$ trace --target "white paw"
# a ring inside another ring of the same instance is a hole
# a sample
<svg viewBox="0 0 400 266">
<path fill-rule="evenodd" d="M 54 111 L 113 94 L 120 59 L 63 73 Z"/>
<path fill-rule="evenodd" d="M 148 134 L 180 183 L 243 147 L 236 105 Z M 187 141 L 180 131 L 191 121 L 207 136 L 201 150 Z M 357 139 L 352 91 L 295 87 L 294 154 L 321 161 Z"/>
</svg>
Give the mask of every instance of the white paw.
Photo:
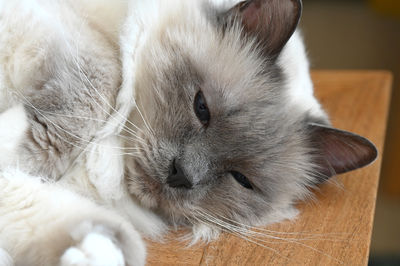
<svg viewBox="0 0 400 266">
<path fill-rule="evenodd" d="M 121 266 L 125 265 L 124 257 L 122 252 L 113 242 L 110 238 L 99 233 L 93 233 L 86 234 L 86 236 L 79 245 L 70 248 L 66 250 L 61 259 L 60 265 L 63 266 Z"/>
</svg>

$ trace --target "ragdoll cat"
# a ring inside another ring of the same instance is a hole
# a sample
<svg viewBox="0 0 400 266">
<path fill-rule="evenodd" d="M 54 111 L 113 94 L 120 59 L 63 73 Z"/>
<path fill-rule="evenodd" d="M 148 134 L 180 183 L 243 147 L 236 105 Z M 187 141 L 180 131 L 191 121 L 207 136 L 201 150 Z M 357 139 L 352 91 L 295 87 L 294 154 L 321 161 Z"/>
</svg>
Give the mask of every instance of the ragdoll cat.
<svg viewBox="0 0 400 266">
<path fill-rule="evenodd" d="M 176 0 L 172 1 L 148 0 L 117 1 L 95 0 L 0 0 L 0 216 L 0 262 L 18 265 L 141 265 L 145 263 L 145 248 L 139 234 L 156 238 L 170 225 L 191 227 L 194 239 L 210 239 L 219 231 L 218 220 L 237 226 L 241 224 L 260 226 L 292 218 L 298 213 L 292 205 L 309 195 L 309 188 L 317 185 L 332 176 L 365 166 L 376 158 L 376 149 L 369 141 L 357 135 L 332 128 L 327 117 L 314 96 L 305 53 L 301 38 L 296 30 L 302 8 L 300 0 L 258 0 L 238 1 Z"/>
</svg>

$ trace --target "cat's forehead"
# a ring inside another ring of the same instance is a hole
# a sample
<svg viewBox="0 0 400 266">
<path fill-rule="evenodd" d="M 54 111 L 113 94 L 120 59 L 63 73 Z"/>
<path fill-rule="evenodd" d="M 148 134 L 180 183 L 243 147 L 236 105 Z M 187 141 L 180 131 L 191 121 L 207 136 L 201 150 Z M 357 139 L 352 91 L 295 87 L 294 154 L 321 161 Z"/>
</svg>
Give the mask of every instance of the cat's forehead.
<svg viewBox="0 0 400 266">
<path fill-rule="evenodd" d="M 283 92 L 276 87 L 283 87 L 285 82 L 279 68 L 273 64 L 268 64 L 258 53 L 257 44 L 248 40 L 244 41 L 239 30 L 223 32 L 198 11 L 194 17 L 184 23 L 173 20 L 158 26 L 148 43 L 148 49 L 151 55 L 147 60 L 153 64 L 153 72 L 162 72 L 162 77 L 169 77 L 169 82 L 173 79 L 182 80 L 188 83 L 191 79 L 207 95 L 211 98 L 223 98 L 218 100 L 220 106 L 222 99 L 226 102 L 228 106 L 234 106 L 239 103 L 245 103 L 263 101 L 267 98 L 272 99 L 278 93 Z M 186 16 L 180 19 L 185 21 Z"/>
<path fill-rule="evenodd" d="M 150 72 L 146 67 L 144 73 L 153 76 L 152 80 L 156 82 L 156 87 L 166 94 L 192 94 L 186 100 L 192 101 L 195 93 L 201 89 L 205 97 L 213 118 L 222 119 L 221 123 L 229 122 L 226 127 L 236 131 L 240 128 L 241 133 L 250 130 L 255 126 L 260 129 L 266 126 L 268 119 L 279 120 L 274 117 L 280 116 L 285 109 L 285 99 L 286 81 L 278 66 L 264 62 L 254 50 L 255 46 L 245 46 L 238 36 L 222 36 L 219 32 L 212 28 L 201 33 L 195 33 L 188 31 L 184 38 L 178 36 L 186 32 L 173 28 L 163 28 L 166 32 L 153 44 L 155 48 L 151 50 L 151 56 L 145 61 L 152 65 Z M 180 107 L 185 108 L 193 104 L 189 103 Z M 190 33 L 195 35 L 190 37 Z"/>
</svg>

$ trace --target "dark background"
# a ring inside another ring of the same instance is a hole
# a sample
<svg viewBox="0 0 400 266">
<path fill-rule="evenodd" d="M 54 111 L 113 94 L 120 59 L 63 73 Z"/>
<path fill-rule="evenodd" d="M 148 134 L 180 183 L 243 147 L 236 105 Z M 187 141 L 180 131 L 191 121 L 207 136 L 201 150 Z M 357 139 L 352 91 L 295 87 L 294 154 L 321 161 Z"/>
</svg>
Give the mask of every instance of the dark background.
<svg viewBox="0 0 400 266">
<path fill-rule="evenodd" d="M 400 133 L 400 0 L 303 0 L 304 10 L 301 25 L 302 30 L 308 50 L 312 68 L 317 69 L 380 69 L 389 70 L 393 73 L 394 83 L 382 171 L 379 190 L 371 248 L 370 265 L 400 265 Z"/>
</svg>

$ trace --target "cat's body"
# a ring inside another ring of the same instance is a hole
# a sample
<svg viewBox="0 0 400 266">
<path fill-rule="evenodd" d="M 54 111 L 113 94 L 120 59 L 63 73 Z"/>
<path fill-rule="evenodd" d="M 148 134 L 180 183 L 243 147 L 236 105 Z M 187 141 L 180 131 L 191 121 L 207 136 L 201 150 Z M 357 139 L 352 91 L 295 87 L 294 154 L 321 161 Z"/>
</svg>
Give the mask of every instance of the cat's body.
<svg viewBox="0 0 400 266">
<path fill-rule="evenodd" d="M 301 10 L 300 1 L 183 1 L 23 0 L 14 1 L 0 0 L 0 111 L 0 218 L 0 248 L 11 256 L 17 265 L 120 265 L 144 264 L 145 251 L 138 232 L 148 236 L 158 236 L 168 224 L 192 226 L 196 238 L 211 238 L 217 227 L 205 216 L 222 217 L 246 224 L 263 225 L 294 217 L 297 212 L 291 205 L 308 195 L 308 187 L 320 182 L 336 172 L 340 173 L 366 164 L 374 158 L 373 146 L 360 137 L 329 128 L 327 118 L 314 96 L 304 46 L 298 33 L 294 33 Z M 351 156 L 348 163 L 339 163 L 337 157 L 331 158 L 325 150 L 333 145 L 344 151 L 339 157 Z M 0 251 L 0 263 L 8 258 Z M 267 24 L 254 19 L 269 19 Z M 333 139 L 326 145 L 320 142 Z"/>
<path fill-rule="evenodd" d="M 7 250 L 17 265 L 56 265 L 64 252 L 74 243 L 78 244 L 94 229 L 90 228 L 75 240 L 66 235 L 81 223 L 99 221 L 99 226 L 124 223 L 123 219 L 114 213 L 108 214 L 105 209 L 100 209 L 82 197 L 68 192 L 67 188 L 108 207 L 113 207 L 113 202 L 104 200 L 108 195 L 98 193 L 89 177 L 98 178 L 97 173 L 88 173 L 88 159 L 95 157 L 108 145 L 122 145 L 113 137 L 99 145 L 92 144 L 112 112 L 121 83 L 121 70 L 119 40 L 119 31 L 125 16 L 121 7 L 124 1 L 111 3 L 105 1 L 12 1 L 0 1 L 0 37 L 1 110 L 8 110 L 2 114 L 2 139 L 0 164 L 2 168 L 1 185 L 1 223 L 0 247 Z M 123 198 L 120 178 L 123 172 L 123 149 L 110 149 L 115 155 L 103 159 L 102 166 L 112 174 L 114 179 L 109 182 L 118 195 L 121 212 L 134 215 L 138 223 L 147 224 L 140 217 L 140 209 L 128 198 Z M 56 180 L 62 177 L 63 188 L 54 188 L 36 181 L 22 172 L 11 170 L 10 179 L 6 180 L 7 168 L 17 168 L 33 175 Z M 134 237 L 138 242 L 134 247 L 138 252 L 133 261 L 143 262 L 145 252 L 138 236 Z M 119 18 L 110 22 L 110 15 L 114 8 Z M 37 214 L 25 220 L 26 213 Z M 96 169 L 104 175 L 109 178 L 103 169 Z M 93 146 L 93 156 L 87 156 Z M 96 20 L 88 18 L 91 13 Z M 103 8 L 107 12 L 98 12 Z M 126 226 L 137 235 L 130 226 Z M 25 111 L 20 105 L 25 105 Z"/>
<path fill-rule="evenodd" d="M 27 171 L 55 178 L 62 176 L 71 165 L 72 159 L 78 155 L 77 146 L 86 146 L 98 132 L 111 111 L 110 106 L 114 106 L 117 92 L 121 83 L 121 74 L 118 38 L 107 33 L 107 28 L 85 17 L 86 12 L 74 8 L 79 1 L 2 1 L 0 55 L 2 83 L 0 89 L 3 110 L 20 103 L 26 106 L 32 129 L 29 138 L 22 150 L 16 151 L 19 156 L 36 156 L 19 159 L 26 162 L 32 161 L 35 165 L 27 165 Z M 85 124 L 74 117 L 89 117 Z M 93 99 L 88 105 L 88 98 Z"/>
</svg>

